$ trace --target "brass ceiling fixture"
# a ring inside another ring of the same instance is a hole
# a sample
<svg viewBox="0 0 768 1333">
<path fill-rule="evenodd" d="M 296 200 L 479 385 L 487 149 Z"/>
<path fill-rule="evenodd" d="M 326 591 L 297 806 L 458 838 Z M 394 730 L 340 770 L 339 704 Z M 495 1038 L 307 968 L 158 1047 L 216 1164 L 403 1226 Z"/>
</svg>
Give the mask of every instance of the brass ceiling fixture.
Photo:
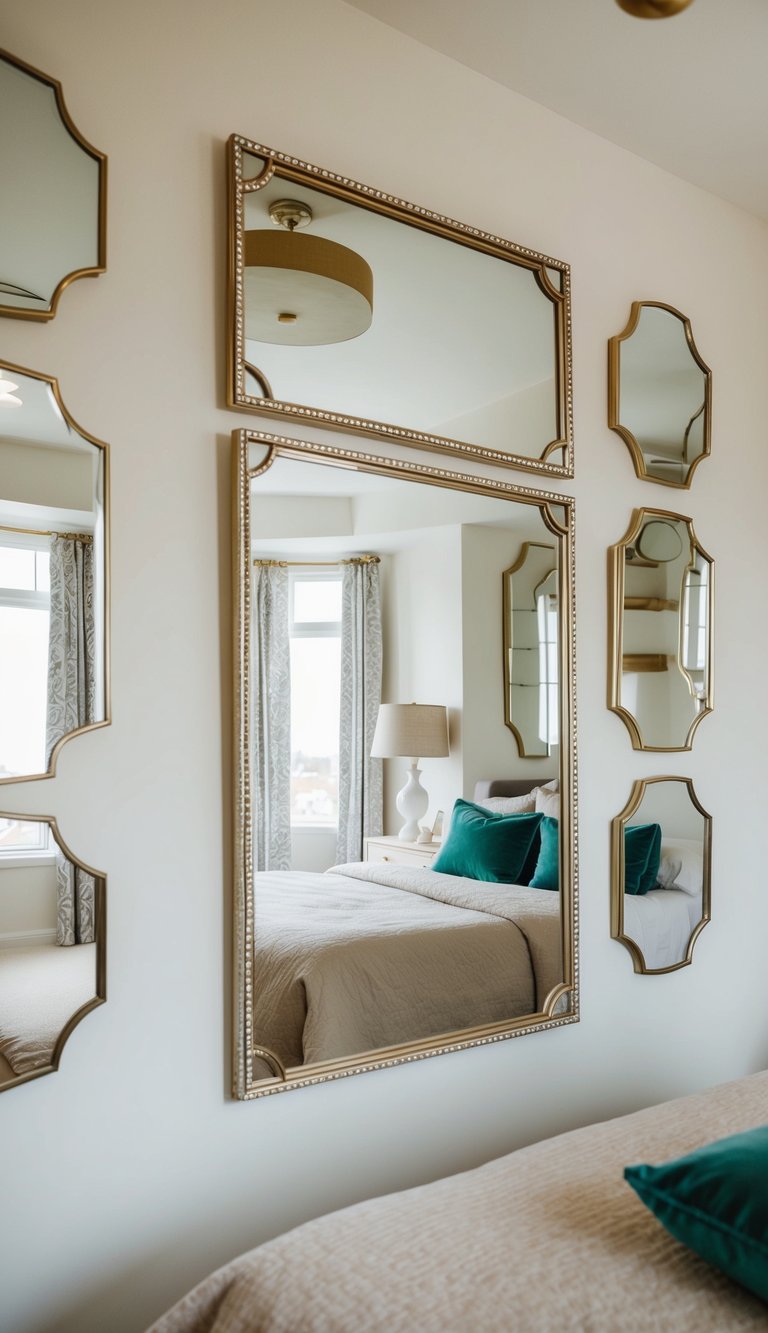
<svg viewBox="0 0 768 1333">
<path fill-rule="evenodd" d="M 354 251 L 324 237 L 295 234 L 313 220 L 312 210 L 305 202 L 296 200 L 281 200 L 271 203 L 268 214 L 279 231 L 260 229 L 245 231 L 244 261 L 246 297 L 245 338 L 267 343 L 297 346 L 327 345 L 358 337 L 370 327 L 373 315 L 373 274 L 367 262 Z"/>
<path fill-rule="evenodd" d="M 635 17 L 646 19 L 661 19 L 671 17 L 687 9 L 693 0 L 616 0 L 616 2 L 623 11 Z"/>
</svg>

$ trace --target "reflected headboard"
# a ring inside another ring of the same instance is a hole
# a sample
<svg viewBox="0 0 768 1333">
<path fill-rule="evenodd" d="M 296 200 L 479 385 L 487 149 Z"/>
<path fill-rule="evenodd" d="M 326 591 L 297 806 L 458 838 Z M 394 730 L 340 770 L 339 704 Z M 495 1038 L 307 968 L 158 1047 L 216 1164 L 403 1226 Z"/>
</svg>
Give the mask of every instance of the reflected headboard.
<svg viewBox="0 0 768 1333">
<path fill-rule="evenodd" d="M 477 781 L 474 791 L 474 801 L 480 801 L 493 797 L 507 797 L 523 795 L 554 778 L 545 776 L 540 776 L 536 778 L 510 779 L 485 779 Z"/>
</svg>

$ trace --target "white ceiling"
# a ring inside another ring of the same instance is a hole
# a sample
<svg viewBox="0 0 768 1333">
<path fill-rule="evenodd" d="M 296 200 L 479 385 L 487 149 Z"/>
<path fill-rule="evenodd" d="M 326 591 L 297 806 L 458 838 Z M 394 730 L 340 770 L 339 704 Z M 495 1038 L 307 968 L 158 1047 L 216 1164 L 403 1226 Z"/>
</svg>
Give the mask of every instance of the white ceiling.
<svg viewBox="0 0 768 1333">
<path fill-rule="evenodd" d="M 768 3 L 764 0 L 694 0 L 688 11 L 664 21 L 641 21 L 624 14 L 613 0 L 472 0 L 346 0 L 350 4 L 442 53 L 676 174 L 768 220 L 768 78 L 765 71 L 768 48 Z"/>
</svg>

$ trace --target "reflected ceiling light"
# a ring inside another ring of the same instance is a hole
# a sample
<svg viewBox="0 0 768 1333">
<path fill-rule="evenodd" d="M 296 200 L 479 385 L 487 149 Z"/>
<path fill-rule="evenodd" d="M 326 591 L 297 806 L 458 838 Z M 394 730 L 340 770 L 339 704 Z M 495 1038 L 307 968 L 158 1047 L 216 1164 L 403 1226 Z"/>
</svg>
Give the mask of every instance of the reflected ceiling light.
<svg viewBox="0 0 768 1333">
<path fill-rule="evenodd" d="M 647 19 L 659 19 L 668 18 L 682 12 L 691 4 L 693 0 L 616 0 L 616 2 L 623 11 L 635 17 Z"/>
<path fill-rule="evenodd" d="M 5 408 L 15 408 L 22 407 L 23 403 L 21 399 L 14 396 L 14 392 L 19 386 L 15 383 L 6 379 L 0 378 L 0 407 Z"/>
<path fill-rule="evenodd" d="M 284 199 L 270 204 L 269 214 L 278 231 L 259 229 L 244 232 L 245 335 L 248 340 L 292 346 L 308 346 L 332 344 L 356 338 L 369 329 L 373 314 L 373 275 L 370 267 L 355 251 L 330 240 L 313 235 L 295 234 L 312 221 L 312 211 L 304 202 Z"/>
</svg>

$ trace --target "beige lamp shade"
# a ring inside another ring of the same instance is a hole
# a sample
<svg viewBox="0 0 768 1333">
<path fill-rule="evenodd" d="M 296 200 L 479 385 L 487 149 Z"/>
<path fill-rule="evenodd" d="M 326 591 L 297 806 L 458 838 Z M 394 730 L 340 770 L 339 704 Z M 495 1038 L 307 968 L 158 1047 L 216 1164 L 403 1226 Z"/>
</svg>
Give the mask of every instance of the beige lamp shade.
<svg viewBox="0 0 768 1333">
<path fill-rule="evenodd" d="M 244 233 L 245 338 L 273 344 L 303 346 L 334 344 L 358 337 L 370 327 L 373 314 L 373 274 L 365 260 L 353 250 L 322 237 L 287 231 L 256 229 Z"/>
<path fill-rule="evenodd" d="M 387 757 L 406 756 L 415 758 L 444 757 L 449 755 L 447 712 L 445 706 L 413 704 L 384 704 L 380 705 L 371 752 L 372 757 Z"/>
</svg>

